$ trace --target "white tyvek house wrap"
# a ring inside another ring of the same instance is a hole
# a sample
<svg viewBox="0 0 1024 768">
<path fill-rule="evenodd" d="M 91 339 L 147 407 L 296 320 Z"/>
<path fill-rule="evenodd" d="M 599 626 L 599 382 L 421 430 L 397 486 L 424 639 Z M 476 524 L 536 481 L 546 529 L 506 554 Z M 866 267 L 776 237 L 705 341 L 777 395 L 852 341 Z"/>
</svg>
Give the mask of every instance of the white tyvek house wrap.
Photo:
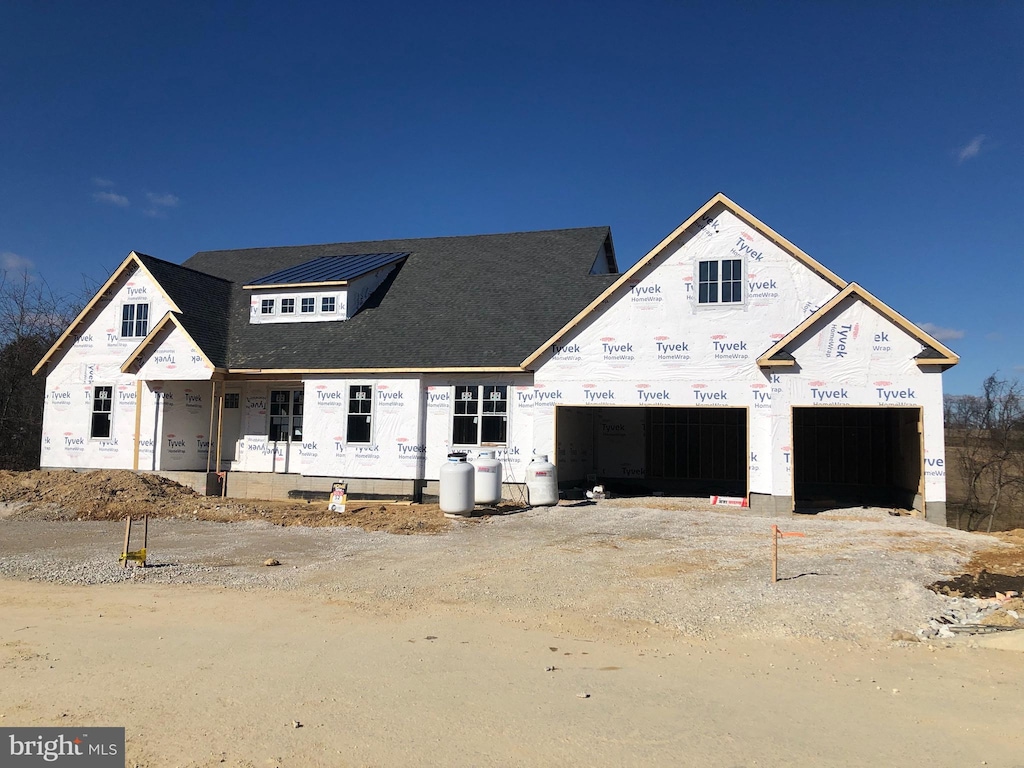
<svg viewBox="0 0 1024 768">
<path fill-rule="evenodd" d="M 418 477 L 418 465 L 424 453 L 417 432 L 420 386 L 417 378 L 400 379 L 357 379 L 317 378 L 301 382 L 249 383 L 242 390 L 242 431 L 236 460 L 230 464 L 235 471 L 284 472 L 315 476 L 410 479 Z M 268 438 L 268 415 L 270 390 L 304 390 L 304 408 L 301 441 L 271 443 Z M 369 385 L 373 393 L 371 439 L 370 443 L 349 443 L 347 433 L 349 385 Z"/>
<path fill-rule="evenodd" d="M 140 426 L 140 436 L 148 434 L 152 430 L 157 436 L 157 468 L 165 470 L 207 470 L 210 447 L 211 384 L 207 382 L 162 381 L 150 383 L 158 405 L 153 417 L 153 424 L 143 417 Z M 145 468 L 140 455 L 140 468 Z M 210 462 L 211 469 L 215 469 L 214 462 Z"/>
<path fill-rule="evenodd" d="M 440 468 L 452 448 L 453 390 L 451 379 L 427 378 L 422 385 L 418 377 L 377 379 L 363 378 L 317 378 L 298 383 L 250 383 L 242 388 L 242 431 L 236 460 L 230 466 L 237 471 L 284 472 L 344 478 L 438 479 Z M 509 384 L 508 445 L 494 448 L 502 464 L 506 475 L 522 482 L 532 443 L 532 417 L 534 390 L 527 375 L 497 380 L 485 376 L 459 383 Z M 268 403 L 271 389 L 301 389 L 305 392 L 302 441 L 272 444 L 268 440 Z M 349 386 L 369 385 L 373 392 L 371 439 L 370 443 L 349 443 L 347 431 Z M 475 455 L 478 448 L 457 446 Z"/>
<path fill-rule="evenodd" d="M 41 466 L 56 467 L 94 468 L 99 467 L 132 469 L 134 460 L 135 410 L 135 376 L 120 373 L 120 367 L 142 339 L 120 337 L 122 304 L 149 302 L 150 327 L 171 308 L 163 294 L 144 272 L 137 270 L 111 285 L 113 296 L 104 304 L 99 304 L 70 338 L 74 343 L 54 355 L 46 380 L 41 459 Z M 90 438 L 93 386 L 112 385 L 114 397 L 110 439 Z M 152 453 L 152 445 L 141 447 Z"/>
<path fill-rule="evenodd" d="M 210 380 L 213 370 L 202 353 L 177 326 L 170 324 L 163 329 L 153 345 L 148 350 L 144 361 L 138 370 L 138 376 L 145 380 L 168 380 L 189 381 Z"/>
<path fill-rule="evenodd" d="M 719 207 L 667 248 L 574 331 L 542 356 L 535 379 L 540 406 L 536 432 L 539 437 L 553 432 L 553 405 L 740 407 L 748 409 L 750 492 L 772 493 L 771 451 L 772 439 L 772 391 L 768 375 L 756 365 L 756 358 L 837 293 L 837 289 L 801 262 L 745 224 L 731 212 Z M 743 305 L 699 305 L 696 298 L 697 263 L 701 260 L 742 259 L 746 301 Z M 595 457 L 609 477 L 631 477 L 643 469 L 643 439 L 639 419 L 630 429 L 633 438 L 615 438 L 609 445 L 621 444 L 621 456 Z M 554 454 L 550 438 L 537 446 Z M 637 451 L 630 462 L 627 446 Z"/>
<path fill-rule="evenodd" d="M 941 376 L 920 371 L 913 358 L 922 350 L 918 342 L 862 302 L 846 316 L 846 302 L 795 352 L 803 373 L 795 377 L 784 368 L 763 370 L 755 359 L 834 296 L 839 290 L 800 261 L 720 206 L 685 233 L 539 359 L 535 377 L 534 435 L 536 448 L 562 460 L 579 461 L 579 447 L 555 444 L 554 406 L 634 406 L 741 407 L 748 411 L 749 492 L 792 496 L 790 455 L 792 438 L 791 406 L 815 402 L 810 383 L 819 380 L 846 387 L 849 404 L 868 405 L 925 405 L 925 453 L 932 472 L 926 475 L 926 500 L 943 500 L 941 405 Z M 744 305 L 699 305 L 696 296 L 698 261 L 739 258 L 743 260 Z M 608 457 L 593 456 L 593 465 L 608 477 L 628 477 L 642 466 L 643 439 L 600 440 Z M 629 466 L 627 445 L 637 451 Z M 571 463 L 566 470 L 581 471 Z"/>
<path fill-rule="evenodd" d="M 845 299 L 806 331 L 790 350 L 798 364 L 792 372 L 780 367 L 773 379 L 780 390 L 775 410 L 777 420 L 787 426 L 786 430 L 774 429 L 773 452 L 779 458 L 791 451 L 789 412 L 792 407 L 819 406 L 878 406 L 923 408 L 925 501 L 945 501 L 944 438 L 942 418 L 942 387 L 940 373 L 921 370 L 913 358 L 922 351 L 920 343 L 856 295 Z M 791 478 L 783 471 L 774 484 L 776 494 L 791 495 Z"/>
<path fill-rule="evenodd" d="M 749 382 L 765 380 L 754 360 L 759 355 L 837 293 L 837 289 L 793 257 L 744 224 L 730 212 L 724 210 L 682 236 L 680 245 L 669 247 L 578 328 L 542 357 L 535 381 L 552 387 L 563 381 L 599 382 L 724 381 Z M 747 301 L 744 305 L 697 305 L 695 282 L 699 259 L 743 259 Z M 643 404 L 647 402 L 635 396 L 623 404 Z M 703 404 L 702 400 L 690 398 L 690 402 L 673 404 Z"/>
<path fill-rule="evenodd" d="M 524 482 L 525 468 L 529 462 L 533 436 L 534 391 L 530 375 L 510 376 L 506 374 L 489 377 L 485 374 L 474 377 L 425 377 L 426 449 L 425 479 L 436 480 L 448 454 L 453 450 L 469 452 L 471 459 L 481 449 L 495 450 L 495 459 L 501 461 L 504 482 Z M 507 442 L 505 446 L 454 446 L 452 442 L 454 410 L 454 386 L 463 385 L 495 384 L 508 386 Z"/>
<path fill-rule="evenodd" d="M 307 413 L 311 426 L 317 421 L 315 435 L 323 438 L 324 444 L 334 446 L 327 461 L 308 468 L 305 474 L 336 475 L 342 477 L 371 477 L 409 479 L 421 476 L 419 466 L 423 460 L 424 450 L 418 428 L 420 382 L 414 378 L 380 380 L 307 381 Z M 371 414 L 371 439 L 369 443 L 348 443 L 347 421 L 349 385 L 370 385 L 373 399 Z M 339 401 L 325 401 L 319 398 L 323 392 L 340 391 L 345 396 Z"/>
</svg>

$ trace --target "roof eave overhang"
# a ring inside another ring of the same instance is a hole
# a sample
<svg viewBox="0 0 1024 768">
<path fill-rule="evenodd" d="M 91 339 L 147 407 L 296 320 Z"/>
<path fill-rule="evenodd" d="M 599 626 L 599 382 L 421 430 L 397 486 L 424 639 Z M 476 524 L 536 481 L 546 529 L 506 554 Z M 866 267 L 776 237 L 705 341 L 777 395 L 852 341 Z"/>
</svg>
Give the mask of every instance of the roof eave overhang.
<svg viewBox="0 0 1024 768">
<path fill-rule="evenodd" d="M 796 365 L 796 360 L 793 358 L 775 358 L 775 359 L 765 356 L 763 356 L 757 359 L 757 365 L 760 367 L 791 367 Z"/>
</svg>

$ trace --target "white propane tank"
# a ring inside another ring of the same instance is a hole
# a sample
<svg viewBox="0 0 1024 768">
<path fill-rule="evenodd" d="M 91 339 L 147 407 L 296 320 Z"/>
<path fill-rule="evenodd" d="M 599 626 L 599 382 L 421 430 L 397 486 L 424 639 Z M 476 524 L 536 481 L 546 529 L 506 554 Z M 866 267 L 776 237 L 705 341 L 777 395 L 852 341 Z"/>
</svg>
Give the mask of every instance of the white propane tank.
<svg viewBox="0 0 1024 768">
<path fill-rule="evenodd" d="M 495 458 L 495 450 L 483 450 L 478 453 L 477 457 L 470 462 L 474 468 L 475 472 L 474 495 L 475 503 L 479 505 L 494 505 L 499 503 L 501 499 L 502 473 L 501 463 Z"/>
<path fill-rule="evenodd" d="M 526 482 L 529 505 L 534 506 L 553 506 L 557 504 L 559 498 L 557 478 L 555 465 L 549 462 L 547 455 L 534 453 L 531 461 L 526 470 Z"/>
<path fill-rule="evenodd" d="M 439 484 L 439 502 L 441 510 L 446 516 L 467 516 L 474 510 L 474 468 L 466 462 L 466 453 L 460 452 L 448 453 L 448 461 L 440 467 Z"/>
</svg>

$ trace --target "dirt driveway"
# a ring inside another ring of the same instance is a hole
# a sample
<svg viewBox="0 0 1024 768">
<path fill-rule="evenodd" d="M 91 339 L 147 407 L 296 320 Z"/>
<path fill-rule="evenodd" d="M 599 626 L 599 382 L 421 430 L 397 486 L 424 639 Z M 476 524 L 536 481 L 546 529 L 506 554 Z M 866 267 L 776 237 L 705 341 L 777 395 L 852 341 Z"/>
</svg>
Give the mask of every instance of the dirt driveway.
<svg viewBox="0 0 1024 768">
<path fill-rule="evenodd" d="M 106 521 L 56 522 L 12 516 L 0 521 L 0 723 L 7 725 L 126 725 L 131 766 L 546 765 L 842 766 L 915 764 L 1024 766 L 1024 735 L 1010 724 L 1024 721 L 1024 667 L 1019 654 L 971 647 L 971 640 L 893 644 L 892 630 L 913 632 L 948 609 L 951 601 L 924 588 L 996 541 L 869 509 L 776 520 L 672 501 L 612 500 L 595 505 L 559 507 L 456 523 L 437 535 L 400 536 L 345 527 L 313 528 L 168 519 L 150 523 L 151 569 L 122 571 L 116 564 L 124 526 Z M 768 584 L 769 525 L 807 534 L 782 543 L 779 584 Z"/>
</svg>

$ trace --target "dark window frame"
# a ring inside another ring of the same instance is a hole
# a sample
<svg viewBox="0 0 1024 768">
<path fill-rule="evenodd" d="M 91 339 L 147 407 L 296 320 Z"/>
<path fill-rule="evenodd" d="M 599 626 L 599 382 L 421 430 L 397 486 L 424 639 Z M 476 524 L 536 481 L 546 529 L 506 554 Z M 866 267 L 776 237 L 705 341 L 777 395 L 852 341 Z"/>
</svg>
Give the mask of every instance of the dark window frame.
<svg viewBox="0 0 1024 768">
<path fill-rule="evenodd" d="M 744 259 L 727 258 L 729 259 L 707 259 L 698 261 L 697 275 L 697 303 L 701 306 L 728 305 L 741 305 L 745 303 L 744 279 Z"/>
<path fill-rule="evenodd" d="M 373 413 L 374 389 L 373 385 L 363 384 L 350 384 L 348 388 L 348 403 L 346 423 L 346 443 L 363 445 L 372 444 L 373 440 Z"/>
<path fill-rule="evenodd" d="M 93 387 L 90 433 L 90 439 L 108 440 L 112 437 L 113 403 L 113 385 L 97 385 Z"/>
<path fill-rule="evenodd" d="M 148 335 L 149 328 L 148 323 L 150 306 L 148 302 L 130 302 L 122 304 L 121 321 L 121 338 L 143 338 Z"/>
<path fill-rule="evenodd" d="M 268 427 L 268 438 L 270 442 L 302 442 L 303 436 L 304 396 L 304 389 L 291 389 L 271 390 L 270 397 Z"/>
<path fill-rule="evenodd" d="M 502 446 L 508 444 L 509 386 L 492 384 L 455 385 L 453 399 L 452 438 L 452 446 Z"/>
</svg>

